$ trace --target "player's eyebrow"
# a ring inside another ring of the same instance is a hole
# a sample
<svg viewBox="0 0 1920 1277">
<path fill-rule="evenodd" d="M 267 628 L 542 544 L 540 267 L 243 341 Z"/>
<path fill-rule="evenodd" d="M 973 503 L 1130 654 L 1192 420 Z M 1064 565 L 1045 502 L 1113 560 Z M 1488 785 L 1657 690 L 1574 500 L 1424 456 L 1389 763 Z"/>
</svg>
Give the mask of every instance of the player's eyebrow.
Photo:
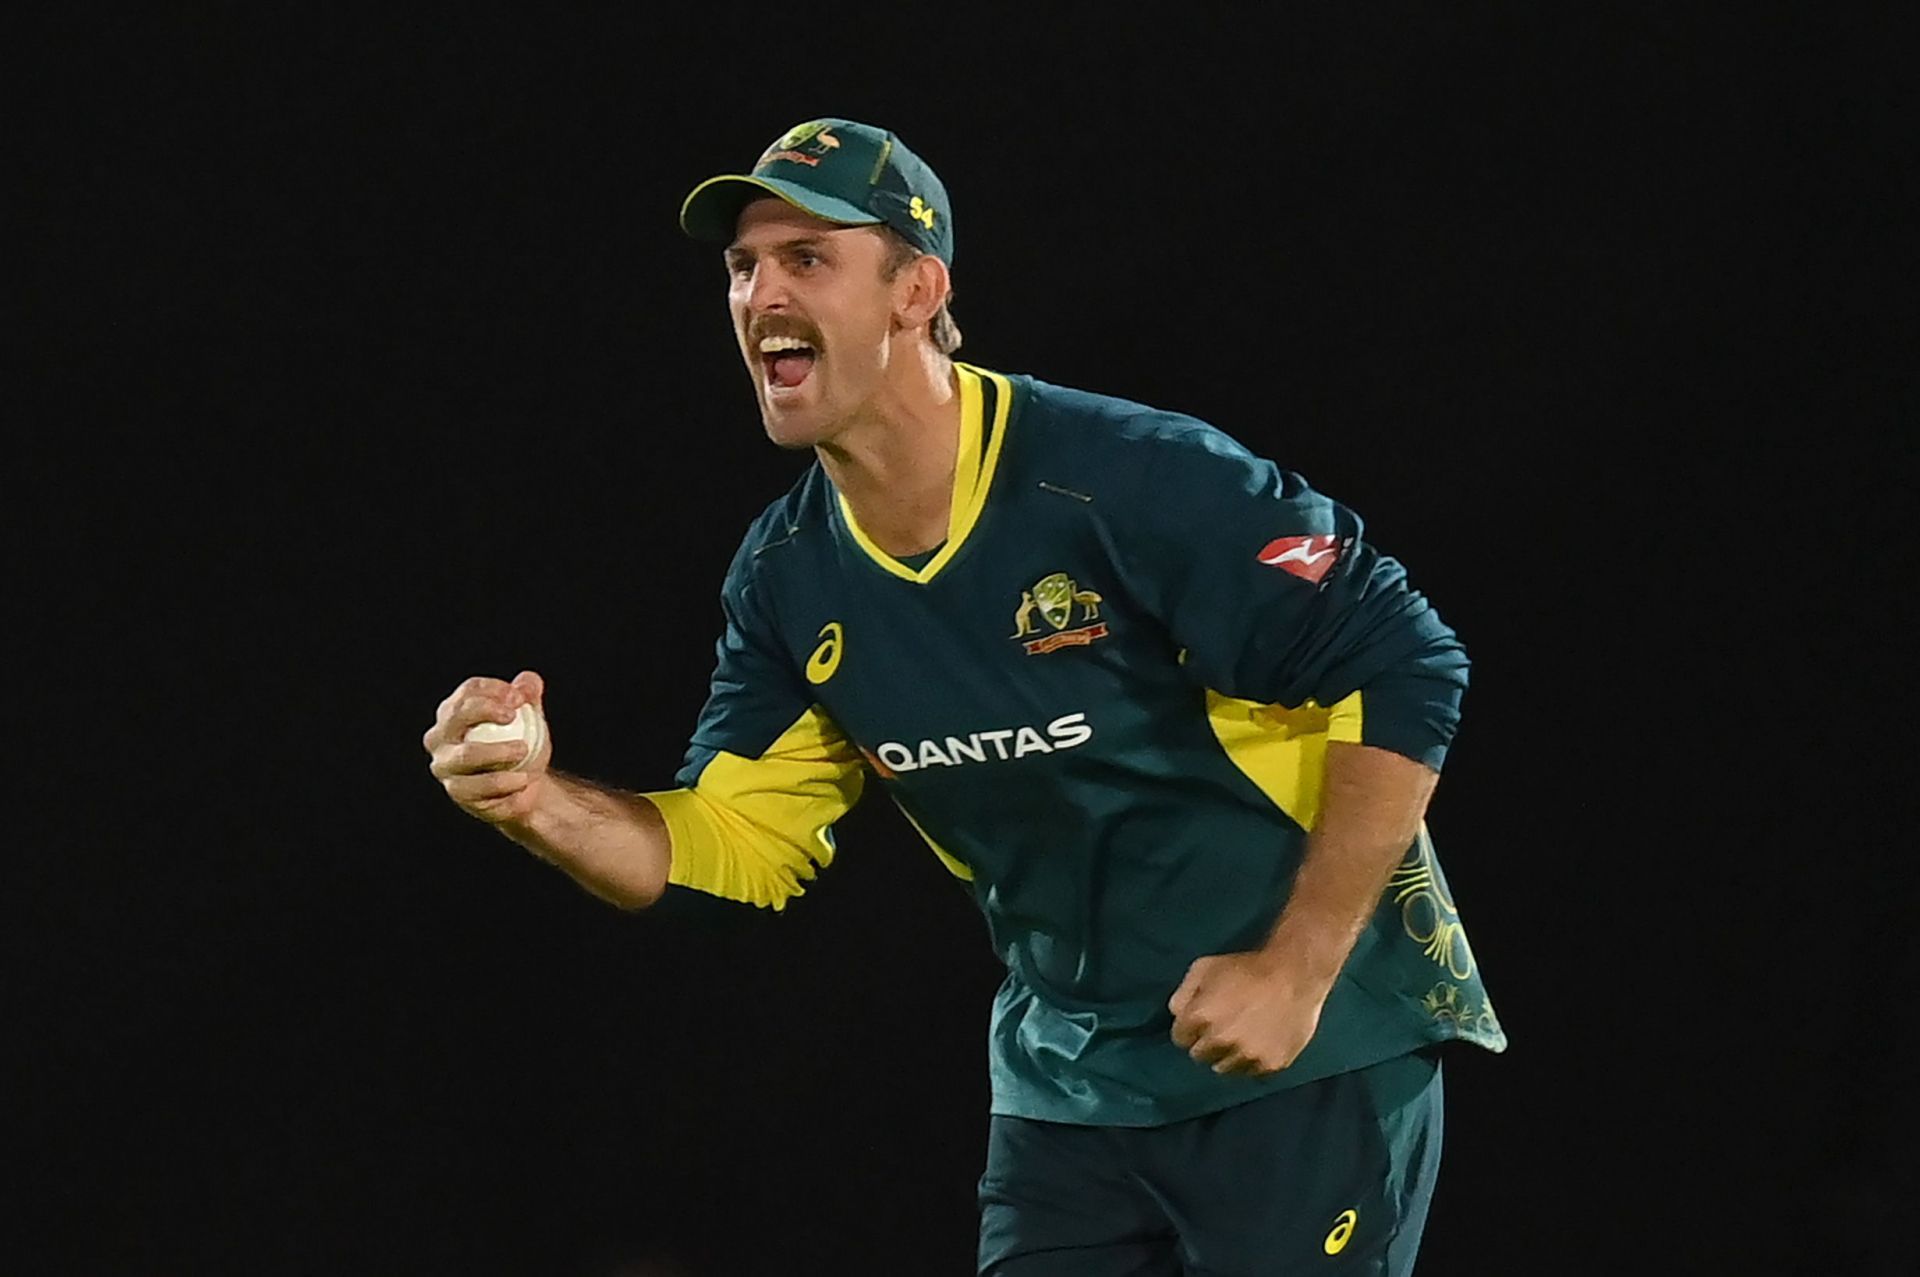
<svg viewBox="0 0 1920 1277">
<path fill-rule="evenodd" d="M 810 235 L 782 241 L 766 246 L 763 251 L 781 254 L 788 254 L 801 251 L 821 252 L 828 246 L 824 237 Z M 758 254 L 756 250 L 736 242 L 724 250 L 724 258 L 729 266 L 753 261 Z"/>
</svg>

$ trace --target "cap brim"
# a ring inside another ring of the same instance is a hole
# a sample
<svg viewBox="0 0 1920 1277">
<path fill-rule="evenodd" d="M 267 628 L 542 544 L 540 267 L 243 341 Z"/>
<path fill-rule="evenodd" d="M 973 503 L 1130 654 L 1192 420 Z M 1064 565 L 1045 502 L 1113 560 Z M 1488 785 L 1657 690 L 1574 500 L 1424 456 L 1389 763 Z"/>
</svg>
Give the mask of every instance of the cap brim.
<svg viewBox="0 0 1920 1277">
<path fill-rule="evenodd" d="M 684 202 L 680 215 L 681 228 L 691 239 L 724 245 L 733 241 L 740 212 L 749 202 L 769 193 L 809 214 L 841 225 L 878 225 L 883 219 L 848 201 L 822 194 L 786 180 L 742 175 L 722 175 L 708 179 L 694 188 Z"/>
</svg>

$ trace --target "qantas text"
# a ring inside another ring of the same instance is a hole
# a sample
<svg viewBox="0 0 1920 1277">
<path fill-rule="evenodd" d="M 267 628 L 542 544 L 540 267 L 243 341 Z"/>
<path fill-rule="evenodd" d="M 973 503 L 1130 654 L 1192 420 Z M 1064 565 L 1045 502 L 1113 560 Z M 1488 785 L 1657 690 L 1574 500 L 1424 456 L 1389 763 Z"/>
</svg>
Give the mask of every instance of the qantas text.
<svg viewBox="0 0 1920 1277">
<path fill-rule="evenodd" d="M 900 773 L 934 766 L 959 766 L 966 763 L 1016 759 L 1033 754 L 1045 754 L 1078 747 L 1093 737 L 1094 731 L 1083 712 L 1058 717 L 1045 726 L 1045 735 L 1031 725 L 975 732 L 963 737 L 948 735 L 941 741 L 926 739 L 913 745 L 889 741 L 876 746 L 875 755 L 889 768 Z"/>
</svg>

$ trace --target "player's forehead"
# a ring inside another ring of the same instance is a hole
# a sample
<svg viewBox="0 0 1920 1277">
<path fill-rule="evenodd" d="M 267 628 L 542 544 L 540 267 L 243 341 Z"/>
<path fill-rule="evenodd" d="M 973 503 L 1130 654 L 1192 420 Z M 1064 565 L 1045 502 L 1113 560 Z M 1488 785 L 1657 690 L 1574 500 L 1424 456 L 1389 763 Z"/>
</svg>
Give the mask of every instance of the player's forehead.
<svg viewBox="0 0 1920 1277">
<path fill-rule="evenodd" d="M 804 241 L 842 242 L 871 234 L 871 228 L 858 226 L 850 227 L 822 219 L 775 197 L 754 200 L 743 209 L 736 224 L 736 233 L 727 251 L 763 251 L 786 244 Z"/>
</svg>

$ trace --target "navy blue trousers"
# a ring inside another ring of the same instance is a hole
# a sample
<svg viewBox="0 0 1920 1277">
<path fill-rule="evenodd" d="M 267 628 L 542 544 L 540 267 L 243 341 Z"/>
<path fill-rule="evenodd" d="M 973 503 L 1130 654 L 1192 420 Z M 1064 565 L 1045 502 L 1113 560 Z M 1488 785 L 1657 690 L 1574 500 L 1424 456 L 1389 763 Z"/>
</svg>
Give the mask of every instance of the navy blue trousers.
<svg viewBox="0 0 1920 1277">
<path fill-rule="evenodd" d="M 981 1191 L 979 1273 L 986 1277 L 1401 1277 L 1411 1274 L 1437 1173 L 1442 1141 L 1442 1087 L 1437 1052 L 1424 1051 L 1273 1094 L 1211 1114 L 1159 1127 L 1090 1127 L 994 1115 Z"/>
</svg>

